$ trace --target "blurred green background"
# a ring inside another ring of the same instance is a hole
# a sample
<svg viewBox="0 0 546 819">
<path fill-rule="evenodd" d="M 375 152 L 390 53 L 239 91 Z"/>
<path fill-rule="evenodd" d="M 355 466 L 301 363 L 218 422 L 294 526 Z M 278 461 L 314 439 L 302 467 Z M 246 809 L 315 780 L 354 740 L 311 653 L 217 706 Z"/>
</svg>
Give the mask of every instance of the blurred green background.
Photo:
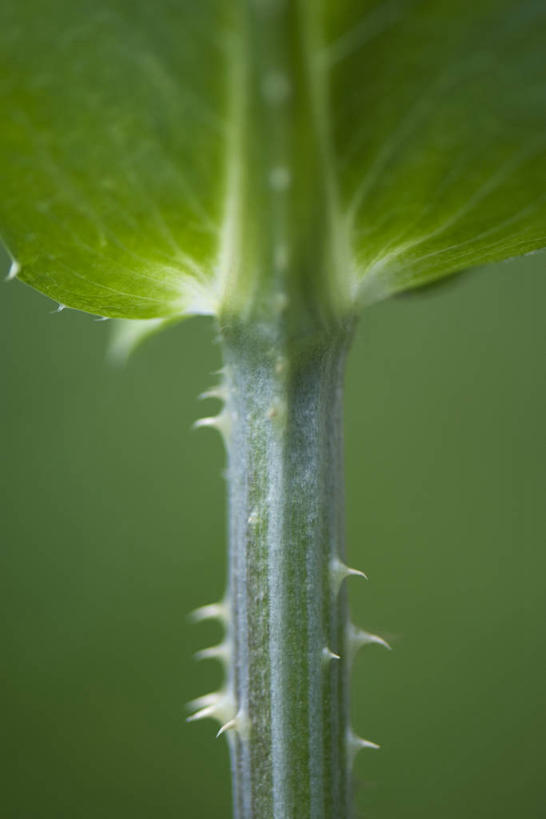
<svg viewBox="0 0 546 819">
<path fill-rule="evenodd" d="M 219 637 L 213 624 L 188 625 L 187 612 L 222 595 L 225 572 L 223 451 L 213 432 L 190 432 L 191 422 L 203 412 L 196 399 L 221 361 L 211 322 L 194 319 L 149 341 L 122 370 L 104 363 L 110 326 L 71 311 L 52 315 L 53 303 L 15 282 L 0 287 L 1 456 L 1 702 L 2 746 L 1 819 L 217 819 L 231 815 L 227 752 L 212 723 L 186 724 L 184 702 L 216 687 L 221 675 L 214 662 L 193 663 L 191 653 Z M 382 744 L 382 751 L 362 753 L 356 762 L 357 815 L 374 819 L 490 819 L 543 817 L 546 792 L 546 603 L 544 591 L 546 568 L 546 270 L 546 257 L 541 255 L 467 275 L 449 286 L 375 306 L 363 318 L 348 369 L 346 423 L 348 545 L 351 564 L 368 571 L 370 583 L 350 585 L 354 621 L 391 637 L 395 650 L 389 653 L 372 646 L 357 661 L 353 678 L 353 718 L 357 732 Z"/>
</svg>

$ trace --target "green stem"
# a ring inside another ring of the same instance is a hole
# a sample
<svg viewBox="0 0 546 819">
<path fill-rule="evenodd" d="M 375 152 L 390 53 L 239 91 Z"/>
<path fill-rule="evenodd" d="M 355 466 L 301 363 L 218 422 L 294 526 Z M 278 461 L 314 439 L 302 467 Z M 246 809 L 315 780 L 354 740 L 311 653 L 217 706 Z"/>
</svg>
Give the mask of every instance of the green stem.
<svg viewBox="0 0 546 819">
<path fill-rule="evenodd" d="M 344 552 L 342 437 L 342 378 L 350 331 L 345 327 L 335 335 L 298 346 L 239 330 L 223 332 L 227 394 L 226 416 L 231 426 L 228 441 L 229 510 L 230 514 L 229 623 L 228 640 L 231 656 L 226 713 L 232 757 L 235 816 L 239 819 L 271 819 L 345 817 L 349 815 L 348 676 L 346 641 L 346 601 L 342 581 L 348 572 L 343 562 Z"/>
<path fill-rule="evenodd" d="M 226 403 L 220 416 L 199 423 L 220 428 L 226 440 L 228 453 L 229 517 L 229 582 L 225 601 L 196 611 L 196 619 L 212 617 L 225 621 L 225 642 L 200 654 L 224 660 L 227 674 L 224 689 L 194 702 L 197 712 L 189 719 L 216 718 L 230 743 L 235 819 L 346 819 L 351 815 L 350 770 L 354 754 L 362 747 L 378 747 L 354 735 L 349 724 L 348 693 L 349 670 L 356 648 L 369 643 L 385 643 L 381 638 L 356 628 L 349 621 L 343 579 L 358 572 L 345 566 L 342 435 L 342 384 L 345 358 L 352 332 L 352 323 L 313 335 L 291 336 L 284 325 L 242 325 L 233 323 L 223 324 L 224 382 L 220 391 Z"/>
<path fill-rule="evenodd" d="M 299 333 L 305 321 L 311 333 L 318 326 L 337 322 L 339 316 L 353 315 L 354 292 L 348 280 L 344 288 L 335 273 L 352 268 L 346 231 L 346 220 L 340 215 L 333 175 L 327 111 L 327 80 L 320 57 L 322 49 L 322 4 L 316 0 L 238 0 L 240 34 L 234 54 L 231 79 L 232 95 L 231 126 L 227 160 L 230 173 L 226 191 L 226 220 L 222 237 L 220 298 L 223 315 L 238 316 L 247 322 L 268 320 L 272 309 L 288 304 Z"/>
<path fill-rule="evenodd" d="M 353 325 L 350 299 L 333 294 L 331 274 L 346 262 L 337 237 L 342 235 L 331 177 L 324 100 L 317 92 L 315 57 L 320 47 L 316 5 L 309 0 L 240 0 L 243 14 L 240 62 L 235 67 L 238 104 L 232 138 L 228 228 L 224 233 L 223 260 L 227 273 L 220 320 L 225 366 L 222 396 L 227 404 L 218 418 L 205 421 L 222 429 L 228 448 L 229 519 L 229 583 L 225 602 L 199 611 L 198 617 L 217 616 L 226 622 L 226 641 L 201 656 L 218 656 L 226 662 L 227 679 L 224 690 L 196 701 L 196 717 L 217 717 L 231 747 L 235 819 L 346 819 L 350 814 L 350 766 L 354 751 L 369 744 L 353 735 L 348 724 L 348 675 L 354 647 L 378 639 L 349 625 L 343 579 L 353 572 L 345 566 L 342 436 L 342 386 L 344 363 Z"/>
</svg>

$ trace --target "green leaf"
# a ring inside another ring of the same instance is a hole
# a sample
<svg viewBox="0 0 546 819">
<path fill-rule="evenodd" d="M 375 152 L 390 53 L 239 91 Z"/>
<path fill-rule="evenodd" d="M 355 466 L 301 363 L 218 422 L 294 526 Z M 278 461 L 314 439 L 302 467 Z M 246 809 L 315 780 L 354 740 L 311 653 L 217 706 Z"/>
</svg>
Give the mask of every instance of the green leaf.
<svg viewBox="0 0 546 819">
<path fill-rule="evenodd" d="M 18 262 L 21 278 L 63 304 L 107 316 L 143 318 L 214 311 L 214 283 L 225 190 L 226 81 L 227 5 L 221 0 L 138 2 L 127 0 L 3 0 L 0 13 L 0 91 L 2 124 L 0 132 L 0 226 L 8 249 Z"/>
<path fill-rule="evenodd" d="M 237 0 L 157 0 L 4 0 L 0 9 L 0 231 L 15 261 L 10 272 L 63 304 L 106 316 L 148 319 L 246 309 L 250 300 L 298 290 L 308 302 L 335 303 L 335 310 L 347 310 L 476 265 L 532 251 L 546 246 L 546 109 L 546 7 L 542 0 L 326 0 Z"/>
<path fill-rule="evenodd" d="M 331 0 L 327 44 L 323 57 L 331 77 L 332 144 L 342 212 L 347 218 L 359 297 L 364 303 L 428 282 L 462 269 L 530 252 L 546 246 L 546 4 L 541 0 L 382 0 L 361 3 L 354 0 Z"/>
</svg>

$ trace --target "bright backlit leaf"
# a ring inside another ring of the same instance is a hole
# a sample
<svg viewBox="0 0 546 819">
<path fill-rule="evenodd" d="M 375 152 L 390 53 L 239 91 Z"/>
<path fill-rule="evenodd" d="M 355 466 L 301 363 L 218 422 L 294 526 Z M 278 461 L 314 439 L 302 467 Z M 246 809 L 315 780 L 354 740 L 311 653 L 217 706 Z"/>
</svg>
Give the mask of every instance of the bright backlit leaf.
<svg viewBox="0 0 546 819">
<path fill-rule="evenodd" d="M 1 188 L 0 225 L 7 246 L 20 266 L 20 278 L 64 304 L 107 316 L 157 317 L 210 310 L 213 297 L 208 285 L 214 276 L 225 191 L 225 154 L 228 21 L 223 0 L 149 3 L 130 0 L 4 0 L 0 12 Z"/>
<path fill-rule="evenodd" d="M 361 299 L 368 302 L 466 268 L 526 253 L 546 246 L 546 4 L 541 0 L 426 0 L 379 0 L 363 3 L 352 0 L 338 0 L 329 4 L 328 47 L 324 56 L 332 78 L 331 117 L 336 172 L 343 210 L 347 215 Z"/>
<path fill-rule="evenodd" d="M 313 75 L 311 85 L 319 100 L 320 122 L 305 122 L 301 127 L 322 129 L 325 171 L 331 184 L 324 187 L 343 248 L 331 277 L 355 304 L 364 304 L 469 267 L 536 250 L 546 245 L 546 5 L 540 0 L 301 0 L 288 5 L 282 0 L 157 0 L 3 0 L 0 11 L 0 230 L 14 261 L 10 272 L 63 304 L 106 316 L 157 318 L 216 312 L 229 288 L 229 266 L 238 262 L 226 254 L 234 233 L 245 241 L 254 214 L 251 200 L 242 212 L 233 207 L 242 177 L 232 173 L 234 166 L 245 167 L 253 105 L 240 82 L 239 66 L 248 67 L 252 33 L 242 24 L 248 7 L 259 4 L 270 15 L 300 15 L 293 48 Z M 302 177 L 306 156 L 291 153 L 292 169 L 275 168 L 270 183 L 279 190 Z M 297 122 L 298 100 L 290 102 L 290 78 L 271 72 L 265 94 L 287 98 L 288 115 Z M 299 188 L 284 195 L 298 202 Z M 299 276 L 296 263 L 286 275 Z M 254 146 L 254 163 L 263 146 Z"/>
</svg>

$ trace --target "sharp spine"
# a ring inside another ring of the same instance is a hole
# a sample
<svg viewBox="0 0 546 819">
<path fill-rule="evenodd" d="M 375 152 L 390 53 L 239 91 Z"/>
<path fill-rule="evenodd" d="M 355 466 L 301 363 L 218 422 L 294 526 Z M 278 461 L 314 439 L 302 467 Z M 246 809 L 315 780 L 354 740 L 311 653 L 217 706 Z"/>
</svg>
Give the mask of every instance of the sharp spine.
<svg viewBox="0 0 546 819">
<path fill-rule="evenodd" d="M 217 399 L 223 401 L 225 401 L 227 397 L 227 392 L 226 387 L 222 384 L 221 384 L 207 390 L 203 392 L 198 396 L 199 400 Z"/>
<path fill-rule="evenodd" d="M 227 642 L 223 642 L 218 644 L 198 651 L 194 654 L 194 658 L 199 661 L 205 659 L 217 659 L 225 663 L 228 661 L 230 654 L 230 649 Z"/>
<path fill-rule="evenodd" d="M 195 707 L 197 704 L 198 710 L 186 718 L 188 722 L 198 721 L 202 719 L 211 718 L 215 719 L 223 725 L 233 719 L 235 710 L 231 696 L 226 691 L 206 695 L 191 702 L 188 707 Z"/>
<path fill-rule="evenodd" d="M 223 623 L 227 623 L 229 619 L 229 615 L 228 606 L 223 602 L 219 602 L 203 606 L 196 609 L 190 613 L 189 617 L 192 622 L 200 622 L 208 620 L 217 620 Z"/>
<path fill-rule="evenodd" d="M 233 718 L 221 726 L 216 735 L 216 738 L 218 738 L 225 732 L 229 730 L 236 729 L 237 725 L 237 718 Z"/>
<path fill-rule="evenodd" d="M 215 704 L 222 698 L 223 694 L 220 692 L 212 692 L 212 693 L 199 697 L 187 703 L 187 709 L 197 711 Z"/>
<path fill-rule="evenodd" d="M 380 645 L 390 651 L 392 648 L 386 640 L 378 635 L 371 633 L 359 628 L 350 622 L 347 629 L 347 643 L 349 656 L 351 663 L 359 649 L 364 646 L 372 644 Z"/>
<path fill-rule="evenodd" d="M 323 662 L 328 665 L 331 661 L 336 660 L 341 660 L 341 656 L 338 654 L 332 651 L 325 645 L 322 651 Z"/>
<path fill-rule="evenodd" d="M 21 269 L 19 263 L 14 259 L 12 261 L 6 277 L 6 281 L 14 280 L 19 274 Z"/>
<path fill-rule="evenodd" d="M 187 718 L 188 722 L 198 721 L 202 719 L 212 718 L 221 724 L 216 736 L 218 737 L 229 731 L 236 731 L 242 740 L 248 738 L 250 730 L 250 724 L 246 715 L 240 710 L 235 714 L 235 706 L 231 694 L 225 690 L 198 698 L 190 703 L 188 707 L 198 707 L 198 710 Z"/>
<path fill-rule="evenodd" d="M 194 422 L 193 427 L 195 429 L 210 427 L 218 430 L 224 439 L 228 439 L 231 425 L 229 414 L 225 411 L 223 411 L 216 416 L 213 416 L 200 419 Z"/>
<path fill-rule="evenodd" d="M 212 718 L 219 719 L 217 712 L 219 707 L 215 704 L 212 704 L 201 709 L 187 717 L 187 722 L 191 722 L 196 721 L 207 718 Z"/>
<path fill-rule="evenodd" d="M 355 569 L 349 567 L 338 558 L 334 557 L 331 561 L 330 566 L 330 573 L 333 589 L 336 594 L 339 590 L 343 581 L 348 577 L 353 576 L 357 576 L 367 580 L 367 575 L 362 571 Z"/>
<path fill-rule="evenodd" d="M 379 750 L 380 746 L 373 742 L 360 737 L 355 734 L 349 729 L 347 733 L 347 750 L 350 764 L 352 765 L 357 754 L 360 750 L 369 749 Z"/>
</svg>

